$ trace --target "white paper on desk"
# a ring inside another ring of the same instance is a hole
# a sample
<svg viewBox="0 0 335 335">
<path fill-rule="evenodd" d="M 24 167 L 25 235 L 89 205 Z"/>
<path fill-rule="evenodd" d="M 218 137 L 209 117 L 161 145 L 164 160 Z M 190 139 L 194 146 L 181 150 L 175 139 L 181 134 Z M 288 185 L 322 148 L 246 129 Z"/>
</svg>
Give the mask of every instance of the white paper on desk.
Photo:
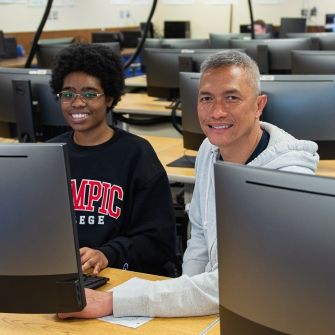
<svg viewBox="0 0 335 335">
<path fill-rule="evenodd" d="M 99 318 L 98 319 L 103 321 L 128 327 L 132 328 L 136 328 L 144 324 L 153 319 L 154 318 L 146 317 L 115 317 L 111 315 L 109 316 L 107 316 Z"/>
</svg>

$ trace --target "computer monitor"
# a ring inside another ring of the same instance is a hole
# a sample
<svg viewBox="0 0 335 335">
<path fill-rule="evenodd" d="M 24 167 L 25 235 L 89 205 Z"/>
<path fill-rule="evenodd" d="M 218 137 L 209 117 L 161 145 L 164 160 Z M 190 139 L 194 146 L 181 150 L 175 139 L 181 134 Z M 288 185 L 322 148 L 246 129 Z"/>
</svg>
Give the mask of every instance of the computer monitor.
<svg viewBox="0 0 335 335">
<path fill-rule="evenodd" d="M 122 39 L 122 36 L 120 32 L 101 31 L 97 32 L 92 32 L 91 37 L 92 43 L 98 43 L 113 42 L 117 42 L 121 43 Z"/>
<path fill-rule="evenodd" d="M 75 38 L 73 37 L 61 37 L 57 38 L 53 38 L 39 39 L 38 41 L 38 45 L 44 45 L 49 44 L 47 45 L 65 44 L 70 44 L 74 42 L 75 40 Z"/>
<path fill-rule="evenodd" d="M 41 44 L 37 46 L 36 52 L 37 64 L 38 68 L 47 69 L 51 68 L 56 56 L 57 56 L 60 51 L 69 46 L 69 44 Z M 120 43 L 118 42 L 102 42 L 100 43 L 93 43 L 96 44 L 101 44 L 107 46 L 112 49 L 114 53 L 121 57 L 121 52 Z"/>
<path fill-rule="evenodd" d="M 170 100 L 175 99 L 179 97 L 179 82 L 178 77 L 179 67 L 178 59 L 182 52 L 178 49 L 145 48 L 143 51 L 143 63 L 144 61 L 147 80 L 147 92 L 149 96 L 152 96 Z"/>
<path fill-rule="evenodd" d="M 317 37 L 317 39 L 319 43 L 319 49 L 322 50 L 335 50 L 335 33 L 325 33 L 323 34 L 319 34 Z"/>
<path fill-rule="evenodd" d="M 335 74 L 335 51 L 317 50 L 306 51 L 304 50 L 295 50 L 291 52 L 292 74 Z"/>
<path fill-rule="evenodd" d="M 5 57 L 6 56 L 5 43 L 5 38 L 3 33 L 4 32 L 0 30 L 0 59 Z"/>
<path fill-rule="evenodd" d="M 334 222 L 335 212 L 335 179 L 311 175 L 286 172 L 218 162 L 214 167 L 218 246 L 219 296 L 221 334 L 230 335 L 271 335 L 298 334 L 311 335 L 317 334 L 330 335 L 335 333 L 334 311 L 335 307 L 335 292 L 334 288 L 335 276 L 335 246 L 334 242 L 335 228 Z"/>
<path fill-rule="evenodd" d="M 122 37 L 121 40 L 121 48 L 135 48 L 137 47 L 139 43 L 139 39 L 142 37 L 141 32 L 140 30 L 136 31 L 126 30 L 121 30 L 120 33 Z"/>
<path fill-rule="evenodd" d="M 198 118 L 197 109 L 198 95 L 200 79 L 200 73 L 190 73 L 182 72 L 179 74 L 180 88 L 180 94 L 182 113 L 183 141 L 183 145 L 185 149 L 192 150 L 198 150 L 205 137 L 200 125 Z"/>
<path fill-rule="evenodd" d="M 81 268 L 77 232 L 73 208 L 69 172 L 69 166 L 65 144 L 17 144 L 0 144 L 0 187 L 1 207 L 0 248 L 2 256 L 0 260 L 0 313 L 47 313 L 80 311 L 86 304 L 81 275 Z"/>
<path fill-rule="evenodd" d="M 29 113 L 29 110 L 32 108 L 34 112 L 33 118 L 37 125 L 42 127 L 47 126 L 51 126 L 68 127 L 61 111 L 60 104 L 50 87 L 51 71 L 43 69 L 10 68 L 9 68 L 0 68 L 0 99 L 1 103 L 0 110 L 0 121 L 2 122 L 9 123 L 15 126 L 16 121 L 13 85 L 12 80 L 29 81 L 31 86 L 32 101 L 31 105 L 21 108 L 20 111 L 24 113 Z M 43 134 L 43 130 L 39 129 L 39 134 L 38 140 L 43 140 L 47 134 Z M 17 134 L 11 134 L 15 136 Z"/>
<path fill-rule="evenodd" d="M 213 48 L 230 48 L 229 42 L 231 39 L 238 40 L 249 40 L 251 39 L 251 35 L 248 31 L 248 33 L 228 33 L 224 34 L 216 33 L 210 33 L 209 35 L 209 39 L 210 47 Z"/>
<path fill-rule="evenodd" d="M 291 58 L 290 54 L 291 50 L 310 50 L 314 47 L 311 38 L 284 38 L 282 39 L 247 40 L 230 40 L 229 43 L 230 47 L 234 49 L 239 48 L 244 48 L 249 56 L 253 58 L 258 64 L 261 73 L 264 74 L 268 73 L 273 74 L 281 73 L 282 74 L 289 74 L 291 71 Z"/>
<path fill-rule="evenodd" d="M 209 48 L 209 41 L 208 39 L 204 39 L 198 38 L 200 39 L 182 38 L 177 39 L 171 38 L 165 38 L 161 40 L 161 48 L 183 49 L 204 49 Z"/>
<path fill-rule="evenodd" d="M 281 38 L 285 38 L 287 33 L 291 33 L 306 32 L 307 25 L 306 24 L 306 18 L 304 17 L 298 17 L 294 18 L 290 17 L 285 17 L 287 18 L 281 18 L 281 20 L 279 30 L 279 37 Z"/>
<path fill-rule="evenodd" d="M 203 61 L 211 55 L 221 51 L 224 51 L 226 49 L 199 49 L 189 50 L 185 49 L 187 50 L 183 50 L 179 57 L 179 72 L 200 72 L 200 68 Z M 243 49 L 239 49 L 239 51 L 246 51 Z"/>
<path fill-rule="evenodd" d="M 51 68 L 57 54 L 62 50 L 68 46 L 68 44 L 41 44 L 37 46 L 36 51 L 37 66 L 38 68 L 47 69 Z"/>
<path fill-rule="evenodd" d="M 283 129 L 297 138 L 302 139 L 316 141 L 319 147 L 318 152 L 322 159 L 335 159 L 335 75 L 277 75 L 273 76 L 261 76 L 261 91 L 268 96 L 268 101 L 262 115 L 262 120 L 274 124 Z"/>
<path fill-rule="evenodd" d="M 189 21 L 164 21 L 164 37 L 167 38 L 189 38 L 191 34 L 190 29 L 191 31 L 191 22 Z"/>
<path fill-rule="evenodd" d="M 324 27 L 326 32 L 335 32 L 335 14 L 325 14 L 325 25 Z"/>
</svg>

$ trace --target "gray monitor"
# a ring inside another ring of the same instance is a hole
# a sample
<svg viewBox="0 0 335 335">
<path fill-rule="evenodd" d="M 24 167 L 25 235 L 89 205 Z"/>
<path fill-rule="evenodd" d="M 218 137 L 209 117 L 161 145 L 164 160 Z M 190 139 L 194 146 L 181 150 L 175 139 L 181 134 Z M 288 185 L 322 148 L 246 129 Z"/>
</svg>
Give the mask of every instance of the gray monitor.
<svg viewBox="0 0 335 335">
<path fill-rule="evenodd" d="M 335 51 L 325 50 L 312 50 L 308 51 L 304 50 L 291 50 L 291 56 L 292 74 L 335 74 Z"/>
<path fill-rule="evenodd" d="M 23 313 L 50 313 L 80 310 L 86 305 L 82 281 L 78 239 L 73 208 L 69 172 L 69 166 L 65 144 L 28 144 L 0 144 L 0 184 L 1 212 L 0 237 L 0 312 Z"/>
<path fill-rule="evenodd" d="M 261 76 L 261 87 L 262 93 L 268 95 L 268 101 L 262 116 L 262 120 L 274 124 L 288 132 L 297 138 L 316 141 L 319 147 L 318 152 L 320 155 L 321 159 L 335 159 L 335 75 L 324 75 L 287 75 Z"/>
<path fill-rule="evenodd" d="M 306 335 L 335 335 L 335 245 L 334 241 L 335 231 L 335 179 L 231 164 L 222 162 L 214 164 L 218 245 L 219 290 L 221 335 L 275 335 L 283 334 Z"/>
</svg>

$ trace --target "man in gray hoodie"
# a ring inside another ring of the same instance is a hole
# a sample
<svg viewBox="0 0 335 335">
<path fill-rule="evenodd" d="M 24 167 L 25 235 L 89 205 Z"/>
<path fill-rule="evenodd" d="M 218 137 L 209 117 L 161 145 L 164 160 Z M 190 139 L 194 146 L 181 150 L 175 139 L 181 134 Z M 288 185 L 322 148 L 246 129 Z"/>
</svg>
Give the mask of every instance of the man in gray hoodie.
<svg viewBox="0 0 335 335">
<path fill-rule="evenodd" d="M 217 160 L 221 160 L 258 167 L 306 173 L 315 173 L 319 159 L 317 152 L 317 146 L 314 142 L 297 139 L 277 127 L 259 120 L 268 98 L 260 92 L 260 74 L 256 63 L 244 53 L 232 50 L 220 52 L 209 57 L 201 66 L 201 76 L 198 100 L 198 115 L 201 127 L 207 137 L 200 147 L 196 162 L 196 183 L 188 215 L 192 226 L 191 233 L 183 259 L 183 275 L 177 278 L 160 281 L 151 281 L 134 278 L 113 289 L 112 293 L 98 291 L 86 290 L 87 305 L 83 311 L 74 313 L 59 313 L 59 318 L 75 317 L 92 318 L 112 314 L 118 317 L 124 316 L 177 317 L 206 315 L 219 312 L 218 290 L 218 271 L 215 198 L 213 166 Z"/>
</svg>

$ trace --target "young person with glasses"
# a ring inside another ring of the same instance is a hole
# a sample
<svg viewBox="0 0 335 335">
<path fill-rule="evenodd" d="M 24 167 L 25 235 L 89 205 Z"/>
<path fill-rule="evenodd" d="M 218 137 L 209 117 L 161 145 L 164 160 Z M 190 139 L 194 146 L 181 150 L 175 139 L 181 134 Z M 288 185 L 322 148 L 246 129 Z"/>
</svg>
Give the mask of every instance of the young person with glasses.
<svg viewBox="0 0 335 335">
<path fill-rule="evenodd" d="M 52 69 L 51 87 L 60 99 L 62 113 L 72 130 L 54 138 L 49 142 L 64 142 L 68 144 L 73 200 L 78 230 L 82 268 L 83 272 L 97 274 L 106 267 L 123 268 L 147 273 L 168 275 L 164 267 L 173 259 L 175 252 L 175 221 L 169 182 L 164 169 L 150 144 L 144 139 L 109 125 L 107 121 L 107 116 L 120 100 L 124 90 L 124 82 L 123 65 L 121 59 L 106 46 L 91 44 L 73 44 L 61 51 L 56 59 Z"/>
</svg>

